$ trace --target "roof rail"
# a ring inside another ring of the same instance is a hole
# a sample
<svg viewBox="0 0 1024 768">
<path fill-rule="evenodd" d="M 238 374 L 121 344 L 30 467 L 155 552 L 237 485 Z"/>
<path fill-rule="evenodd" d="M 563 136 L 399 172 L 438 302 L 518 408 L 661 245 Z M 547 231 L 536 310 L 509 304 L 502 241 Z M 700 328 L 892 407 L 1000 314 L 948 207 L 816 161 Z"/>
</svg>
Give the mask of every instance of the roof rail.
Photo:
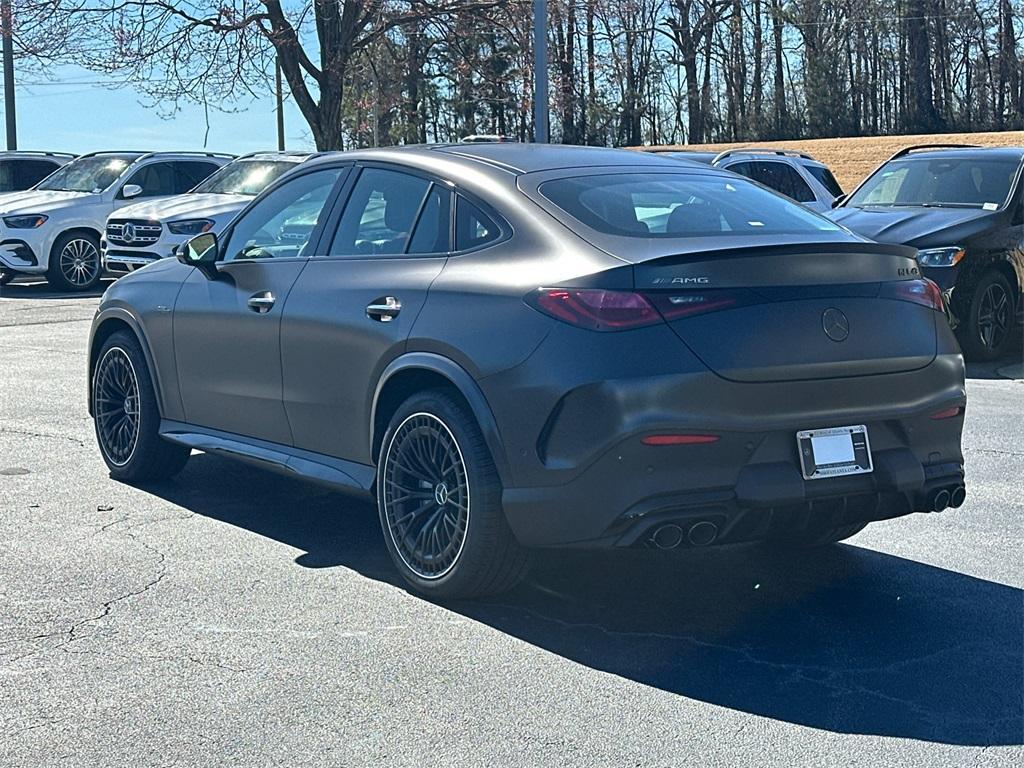
<svg viewBox="0 0 1024 768">
<path fill-rule="evenodd" d="M 712 161 L 713 164 L 727 157 L 738 154 L 773 154 L 779 156 L 798 157 L 809 160 L 816 160 L 813 156 L 800 151 L 776 148 L 748 147 L 741 148 L 733 148 L 725 150 L 714 157 Z"/>
<path fill-rule="evenodd" d="M 305 157 L 309 157 L 318 153 L 314 150 L 307 151 L 299 150 L 261 150 L 247 153 L 238 156 L 233 159 L 242 159 L 260 156 Z"/>
<path fill-rule="evenodd" d="M 42 150 L 1 150 L 0 154 L 12 154 L 38 156 L 75 158 L 77 156 L 74 153 L 46 151 Z"/>
<path fill-rule="evenodd" d="M 227 153 L 221 153 L 201 151 L 183 151 L 165 150 L 155 151 L 133 150 L 101 150 L 82 154 L 80 157 L 97 156 L 111 154 L 135 154 L 139 155 L 138 160 L 160 155 L 181 155 L 193 157 L 234 158 L 237 156 Z"/>
<path fill-rule="evenodd" d="M 972 148 L 981 148 L 980 145 L 973 144 L 953 143 L 930 143 L 928 144 L 910 145 L 899 150 L 889 158 L 890 161 L 904 156 L 916 151 L 943 149 Z"/>
</svg>

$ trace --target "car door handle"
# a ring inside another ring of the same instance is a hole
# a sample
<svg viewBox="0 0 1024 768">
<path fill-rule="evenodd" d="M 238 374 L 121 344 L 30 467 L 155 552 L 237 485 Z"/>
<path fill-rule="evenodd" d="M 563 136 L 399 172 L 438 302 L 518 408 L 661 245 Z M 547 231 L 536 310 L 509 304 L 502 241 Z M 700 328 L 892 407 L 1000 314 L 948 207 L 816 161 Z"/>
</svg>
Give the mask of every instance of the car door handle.
<svg viewBox="0 0 1024 768">
<path fill-rule="evenodd" d="M 276 300 L 273 294 L 269 291 L 265 291 L 254 294 L 250 297 L 247 302 L 250 309 L 261 314 L 269 312 L 274 305 Z"/>
<path fill-rule="evenodd" d="M 387 322 L 391 321 L 397 317 L 401 310 L 401 303 L 395 296 L 386 296 L 375 300 L 366 307 L 366 315 L 372 319 L 382 322 Z"/>
</svg>

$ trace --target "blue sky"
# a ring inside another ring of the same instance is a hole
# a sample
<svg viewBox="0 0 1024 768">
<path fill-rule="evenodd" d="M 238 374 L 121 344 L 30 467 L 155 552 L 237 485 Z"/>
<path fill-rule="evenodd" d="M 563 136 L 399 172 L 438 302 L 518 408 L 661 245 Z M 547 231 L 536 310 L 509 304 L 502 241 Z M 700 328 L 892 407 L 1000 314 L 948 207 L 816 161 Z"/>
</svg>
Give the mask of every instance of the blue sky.
<svg viewBox="0 0 1024 768">
<path fill-rule="evenodd" d="M 161 118 L 161 110 L 145 105 L 145 98 L 130 88 L 108 88 L 101 83 L 115 83 L 114 79 L 73 67 L 62 67 L 54 72 L 52 81 L 40 84 L 40 78 L 26 75 L 23 83 L 16 83 L 19 148 L 80 153 L 105 149 L 154 150 L 208 150 L 239 154 L 259 150 L 276 149 L 276 122 L 272 98 L 236 105 L 238 112 L 224 113 L 211 109 L 209 113 L 209 136 L 204 147 L 206 124 L 203 108 L 187 104 L 171 119 Z M 313 143 L 305 122 L 292 103 L 285 102 L 286 149 L 313 149 Z M 5 135 L 0 127 L 0 144 Z"/>
</svg>

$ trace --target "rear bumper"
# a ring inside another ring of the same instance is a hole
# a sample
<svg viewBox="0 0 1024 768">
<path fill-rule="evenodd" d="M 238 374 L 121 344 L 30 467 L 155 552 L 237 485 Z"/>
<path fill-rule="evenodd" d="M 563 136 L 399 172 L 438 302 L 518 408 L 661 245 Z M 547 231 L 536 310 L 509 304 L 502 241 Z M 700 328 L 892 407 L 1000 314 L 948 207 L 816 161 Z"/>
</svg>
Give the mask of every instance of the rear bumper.
<svg viewBox="0 0 1024 768">
<path fill-rule="evenodd" d="M 682 535 L 681 544 L 695 546 L 756 541 L 804 531 L 821 531 L 849 524 L 895 518 L 916 511 L 931 511 L 940 490 L 951 494 L 964 484 L 963 465 L 955 462 L 923 466 L 907 448 L 873 452 L 873 473 L 805 482 L 793 461 L 746 464 L 737 470 L 737 483 L 730 487 L 699 487 L 650 495 L 651 467 L 621 466 L 624 458 L 616 456 L 617 468 L 603 464 L 566 486 L 505 490 L 503 501 L 506 515 L 517 538 L 526 546 L 622 547 L 651 545 L 658 530 L 667 525 L 677 526 Z"/>
<path fill-rule="evenodd" d="M 668 344 L 659 327 L 634 334 L 608 334 L 603 343 L 617 345 L 607 354 L 590 356 L 583 365 L 566 366 L 567 345 L 549 337 L 529 360 L 514 369 L 479 380 L 497 423 L 508 464 L 503 503 L 510 526 L 522 544 L 533 546 L 628 546 L 642 542 L 652 524 L 669 519 L 698 520 L 715 516 L 719 543 L 767 538 L 778 525 L 818 526 L 825 517 L 837 523 L 884 519 L 931 508 L 929 496 L 938 488 L 957 488 L 963 483 L 962 412 L 952 418 L 932 419 L 940 410 L 966 406 L 963 360 L 948 328 L 940 327 L 938 354 L 930 364 L 916 370 L 880 375 L 787 382 L 744 383 L 728 381 L 709 371 L 679 343 Z M 872 473 L 804 481 L 800 468 L 796 432 L 861 424 L 867 426 L 874 465 Z M 643 436 L 677 432 L 714 434 L 719 440 L 709 444 L 652 446 L 641 443 Z M 624 369 L 640 375 L 616 379 Z"/>
</svg>

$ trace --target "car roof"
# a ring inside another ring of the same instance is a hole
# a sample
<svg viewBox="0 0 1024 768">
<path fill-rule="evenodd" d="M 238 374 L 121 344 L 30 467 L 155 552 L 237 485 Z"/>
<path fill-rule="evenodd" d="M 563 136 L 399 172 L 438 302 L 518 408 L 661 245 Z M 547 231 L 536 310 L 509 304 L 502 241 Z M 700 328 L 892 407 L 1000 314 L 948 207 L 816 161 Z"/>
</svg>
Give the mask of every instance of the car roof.
<svg viewBox="0 0 1024 768">
<path fill-rule="evenodd" d="M 1010 146 L 977 146 L 975 147 L 964 147 L 932 148 L 926 147 L 912 148 L 902 151 L 889 160 L 894 161 L 925 157 L 931 158 L 974 159 L 981 157 L 999 159 L 1021 160 L 1024 156 L 1024 147 Z"/>
<path fill-rule="evenodd" d="M 316 163 L 341 159 L 395 161 L 409 160 L 421 167 L 443 160 L 445 164 L 454 164 L 477 169 L 487 168 L 504 174 L 513 175 L 552 170 L 611 166 L 642 168 L 680 169 L 679 160 L 651 153 L 620 149 L 551 144 L 506 143 L 450 144 L 422 145 L 323 153 L 310 161 Z M 695 163 L 685 168 L 687 173 L 714 173 L 715 169 L 709 166 Z"/>
</svg>

